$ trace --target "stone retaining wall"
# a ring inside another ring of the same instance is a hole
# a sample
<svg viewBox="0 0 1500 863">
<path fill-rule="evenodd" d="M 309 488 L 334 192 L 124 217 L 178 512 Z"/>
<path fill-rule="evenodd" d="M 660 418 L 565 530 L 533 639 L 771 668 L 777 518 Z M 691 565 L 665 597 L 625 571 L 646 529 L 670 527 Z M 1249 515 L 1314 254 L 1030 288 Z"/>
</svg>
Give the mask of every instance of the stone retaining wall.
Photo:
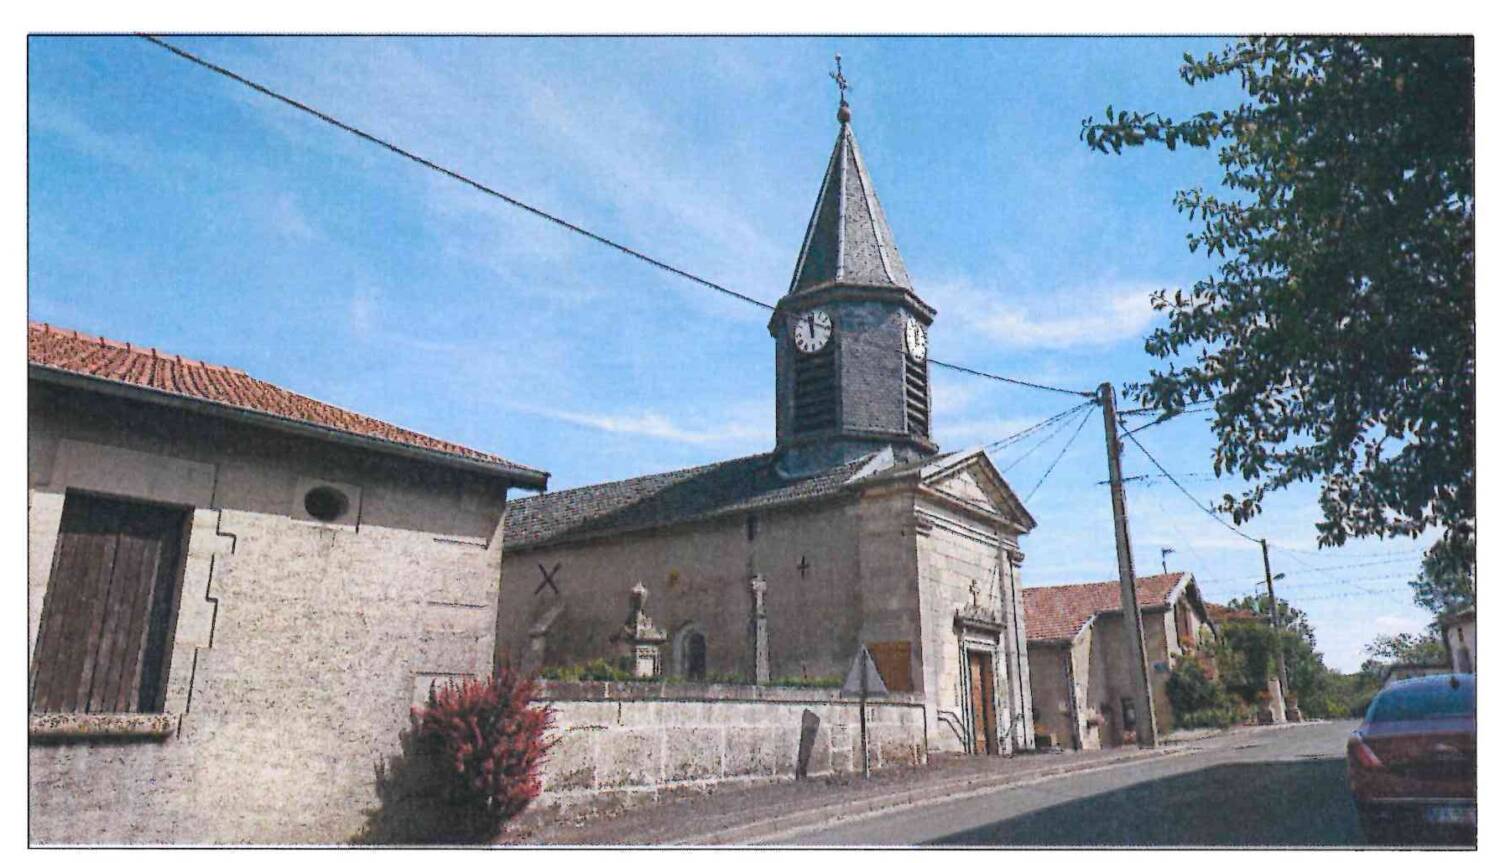
<svg viewBox="0 0 1500 863">
<path fill-rule="evenodd" d="M 555 743 L 545 764 L 543 793 L 529 814 L 538 818 L 561 811 L 628 806 L 654 800 L 667 791 L 707 791 L 722 783 L 785 780 L 859 771 L 860 767 L 859 701 L 842 697 L 836 689 L 647 683 L 545 683 L 541 697 L 556 710 Z M 927 749 L 924 706 L 918 698 L 894 695 L 868 701 L 867 714 L 871 769 L 926 763 Z"/>
</svg>

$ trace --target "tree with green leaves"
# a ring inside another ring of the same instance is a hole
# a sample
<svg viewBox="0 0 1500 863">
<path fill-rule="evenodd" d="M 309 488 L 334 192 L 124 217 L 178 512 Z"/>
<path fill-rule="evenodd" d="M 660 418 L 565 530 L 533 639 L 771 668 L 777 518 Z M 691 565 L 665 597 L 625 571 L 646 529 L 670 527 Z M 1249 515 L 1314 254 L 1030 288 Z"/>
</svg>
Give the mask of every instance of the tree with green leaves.
<svg viewBox="0 0 1500 863">
<path fill-rule="evenodd" d="M 1364 649 L 1374 662 L 1381 664 L 1404 664 L 1434 666 L 1444 666 L 1448 664 L 1447 650 L 1441 639 L 1434 632 L 1420 634 L 1404 633 L 1396 635 L 1379 635 Z"/>
<path fill-rule="evenodd" d="M 1323 655 L 1316 649 L 1315 635 L 1305 612 L 1279 599 L 1278 606 L 1283 625 L 1281 647 L 1286 662 L 1289 694 L 1308 718 L 1347 717 L 1355 705 L 1351 702 L 1357 687 L 1326 666 Z M 1260 619 L 1229 621 L 1222 625 L 1215 653 L 1223 686 L 1247 705 L 1254 705 L 1275 674 L 1274 662 L 1277 639 L 1270 622 L 1270 605 L 1267 595 L 1258 594 L 1230 600 L 1228 608 L 1253 611 Z"/>
<path fill-rule="evenodd" d="M 1081 136 L 1092 149 L 1109 154 L 1148 144 L 1216 149 L 1224 190 L 1180 190 L 1174 204 L 1196 224 L 1188 248 L 1219 260 L 1218 272 L 1183 290 L 1152 297 L 1168 323 L 1148 337 L 1145 350 L 1165 363 L 1127 393 L 1168 416 L 1202 400 L 1215 402 L 1215 471 L 1240 475 L 1251 487 L 1238 497 L 1227 494 L 1219 507 L 1241 524 L 1259 513 L 1267 493 L 1301 481 L 1321 481 L 1319 544 L 1340 546 L 1351 536 L 1411 536 L 1438 527 L 1450 549 L 1471 549 L 1475 518 L 1474 43 L 1472 38 L 1263 37 L 1243 39 L 1201 58 L 1185 55 L 1180 77 L 1189 85 L 1221 78 L 1237 79 L 1246 93 L 1241 104 L 1181 119 L 1109 107 L 1102 122 L 1085 119 Z"/>
<path fill-rule="evenodd" d="M 1316 645 L 1315 635 L 1305 612 L 1292 606 L 1285 599 L 1277 599 L 1277 609 L 1283 630 L 1304 640 L 1310 645 Z M 1250 611 L 1267 621 L 1271 620 L 1271 610 L 1269 596 L 1260 593 L 1230 600 L 1227 607 L 1233 610 Z"/>
<path fill-rule="evenodd" d="M 1424 556 L 1418 577 L 1410 583 L 1414 591 L 1417 604 L 1440 616 L 1471 607 L 1475 605 L 1475 551 L 1471 535 L 1465 540 L 1435 544 Z"/>
</svg>

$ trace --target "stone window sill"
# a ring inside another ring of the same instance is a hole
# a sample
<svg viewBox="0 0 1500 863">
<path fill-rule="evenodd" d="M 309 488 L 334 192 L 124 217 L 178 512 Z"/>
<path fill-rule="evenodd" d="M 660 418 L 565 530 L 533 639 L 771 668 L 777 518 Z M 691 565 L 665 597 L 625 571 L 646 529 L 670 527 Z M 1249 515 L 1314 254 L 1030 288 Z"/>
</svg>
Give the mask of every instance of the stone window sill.
<svg viewBox="0 0 1500 863">
<path fill-rule="evenodd" d="M 33 741 L 50 741 L 116 739 L 160 740 L 171 736 L 175 731 L 175 719 L 171 714 L 115 713 L 108 714 L 82 713 L 52 713 L 48 714 L 31 714 L 29 718 L 29 738 Z"/>
</svg>

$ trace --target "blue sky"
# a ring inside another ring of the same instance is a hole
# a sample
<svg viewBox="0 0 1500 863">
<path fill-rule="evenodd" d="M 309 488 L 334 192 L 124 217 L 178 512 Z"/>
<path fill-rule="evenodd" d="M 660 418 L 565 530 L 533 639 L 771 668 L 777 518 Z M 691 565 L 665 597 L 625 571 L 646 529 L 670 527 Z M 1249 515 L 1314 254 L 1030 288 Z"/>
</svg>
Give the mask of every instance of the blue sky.
<svg viewBox="0 0 1500 863">
<path fill-rule="evenodd" d="M 1220 48 L 1220 38 L 274 39 L 180 37 L 175 43 L 517 197 L 768 303 L 784 292 L 837 128 L 830 58 L 842 52 L 860 145 L 917 291 L 940 311 L 930 335 L 933 357 L 1076 390 L 1140 379 L 1151 366 L 1141 341 L 1157 320 L 1146 298 L 1154 288 L 1185 288 L 1213 267 L 1184 246 L 1190 224 L 1170 206 L 1174 189 L 1218 181 L 1218 166 L 1206 152 L 1092 154 L 1078 139 L 1079 121 L 1113 103 L 1180 116 L 1236 100 L 1233 87 L 1188 87 L 1176 76 L 1183 52 Z M 773 354 L 765 314 L 584 240 L 194 66 L 136 38 L 34 38 L 29 41 L 29 317 L 237 367 L 306 394 L 551 471 L 556 489 L 767 451 L 773 445 Z M 1426 541 L 1359 542 L 1339 551 L 1315 550 L 1316 489 L 1278 492 L 1247 532 L 1269 537 L 1281 594 L 1309 613 L 1329 663 L 1351 671 L 1376 633 L 1418 630 L 1428 619 L 1404 586 Z M 1097 411 L 1029 504 L 1040 526 L 1022 541 L 1028 586 L 1112 578 L 1115 565 L 1101 428 Z M 1128 489 L 1138 570 L 1160 571 L 1162 546 L 1176 549 L 1168 564 L 1195 572 L 1213 601 L 1251 592 L 1261 572 L 1260 549 L 1214 523 L 1168 483 L 1148 480 Z M 934 434 L 946 450 L 991 442 L 1070 406 L 1072 399 L 934 369 Z M 1212 476 L 1206 417 L 1195 414 L 1141 432 L 1142 441 L 1202 500 L 1237 488 Z M 995 454 L 1015 490 L 1026 496 L 1072 434 L 1070 427 L 1012 467 L 1030 443 Z M 1125 474 L 1156 472 L 1127 444 Z"/>
</svg>

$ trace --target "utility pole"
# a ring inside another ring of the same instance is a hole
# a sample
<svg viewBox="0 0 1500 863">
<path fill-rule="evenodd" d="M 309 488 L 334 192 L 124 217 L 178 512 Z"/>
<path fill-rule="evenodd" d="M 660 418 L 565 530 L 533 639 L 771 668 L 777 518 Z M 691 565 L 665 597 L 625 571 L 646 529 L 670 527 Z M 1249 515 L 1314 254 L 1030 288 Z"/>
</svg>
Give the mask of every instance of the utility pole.
<svg viewBox="0 0 1500 863">
<path fill-rule="evenodd" d="M 1279 609 L 1274 590 L 1274 580 L 1269 560 L 1267 541 L 1263 538 L 1259 541 L 1262 549 L 1266 585 L 1270 605 L 1276 649 L 1276 657 L 1278 669 L 1278 678 L 1282 694 L 1283 710 L 1289 702 L 1290 696 L 1289 686 L 1284 657 L 1284 649 Z"/>
<path fill-rule="evenodd" d="M 1120 456 L 1115 399 L 1113 386 L 1108 382 L 1100 384 L 1097 399 L 1103 407 L 1121 598 L 1131 671 L 1138 697 L 1136 729 L 1138 745 L 1144 748 L 1155 748 L 1157 734 L 1154 701 L 1149 677 L 1143 640 L 1143 629 L 1135 587 L 1133 558 L 1128 531 L 1125 493 L 1121 477 Z"/>
</svg>

